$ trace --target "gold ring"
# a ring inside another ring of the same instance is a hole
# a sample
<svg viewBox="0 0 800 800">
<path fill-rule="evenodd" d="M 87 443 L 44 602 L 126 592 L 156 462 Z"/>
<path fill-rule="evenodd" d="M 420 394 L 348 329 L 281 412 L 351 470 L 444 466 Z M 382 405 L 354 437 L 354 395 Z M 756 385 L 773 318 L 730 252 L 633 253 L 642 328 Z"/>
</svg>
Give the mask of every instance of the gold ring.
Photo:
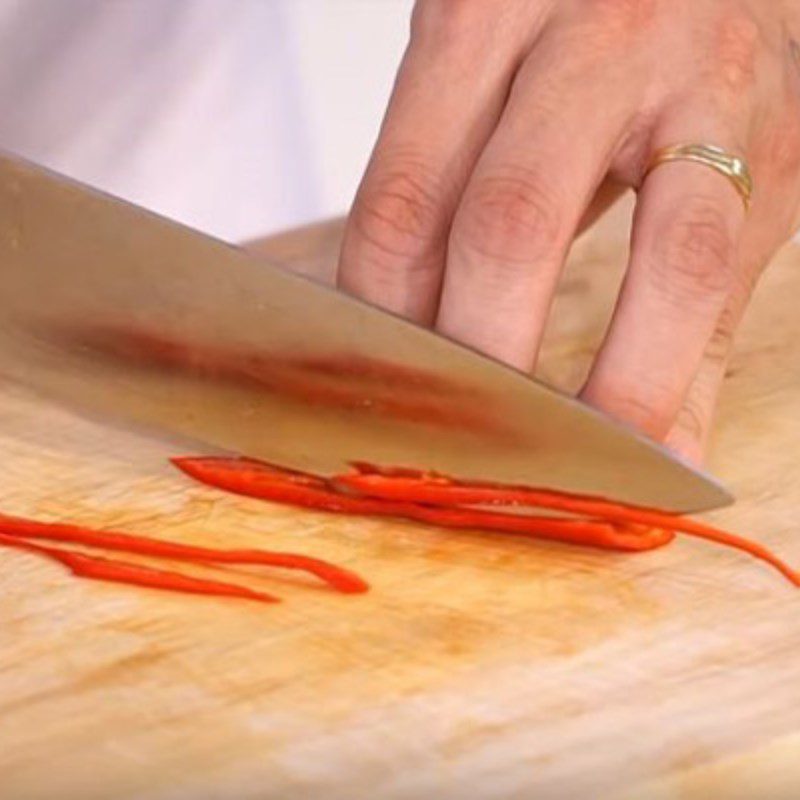
<svg viewBox="0 0 800 800">
<path fill-rule="evenodd" d="M 746 161 L 741 157 L 731 154 L 716 146 L 704 144 L 683 144 L 659 149 L 653 156 L 645 172 L 645 177 L 660 165 L 671 162 L 684 160 L 701 164 L 711 168 L 723 175 L 732 183 L 743 200 L 746 211 L 749 209 L 754 186 L 752 177 Z"/>
</svg>

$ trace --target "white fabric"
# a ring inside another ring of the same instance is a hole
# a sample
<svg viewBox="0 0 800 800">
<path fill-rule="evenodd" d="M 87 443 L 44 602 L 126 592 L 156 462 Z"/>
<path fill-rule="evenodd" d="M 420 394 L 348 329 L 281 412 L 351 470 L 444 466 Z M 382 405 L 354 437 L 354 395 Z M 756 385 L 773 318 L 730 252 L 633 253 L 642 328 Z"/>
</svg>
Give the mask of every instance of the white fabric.
<svg viewBox="0 0 800 800">
<path fill-rule="evenodd" d="M 345 210 L 372 141 L 406 33 L 409 2 L 401 0 L 0 0 L 0 146 L 193 226 L 233 241 Z"/>
</svg>

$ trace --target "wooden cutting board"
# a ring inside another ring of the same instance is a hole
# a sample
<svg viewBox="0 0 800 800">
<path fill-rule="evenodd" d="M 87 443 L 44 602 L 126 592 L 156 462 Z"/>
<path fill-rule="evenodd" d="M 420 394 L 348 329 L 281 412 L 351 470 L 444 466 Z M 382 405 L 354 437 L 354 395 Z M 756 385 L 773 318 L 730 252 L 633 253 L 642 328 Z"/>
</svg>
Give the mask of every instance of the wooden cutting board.
<svg viewBox="0 0 800 800">
<path fill-rule="evenodd" d="M 0 507 L 7 512 L 139 531 L 186 541 L 304 551 L 352 566 L 373 581 L 375 591 L 364 597 L 339 597 L 307 581 L 271 576 L 252 579 L 287 599 L 280 607 L 187 597 L 73 580 L 59 567 L 19 552 L 0 551 L 0 796 L 5 800 L 102 800 L 421 798 L 800 798 L 800 595 L 774 573 L 736 553 L 687 539 L 661 552 L 627 557 L 484 534 L 444 532 L 398 521 L 343 519 L 229 496 L 191 484 L 165 462 L 180 446 L 90 422 L 5 386 L 0 401 Z M 720 523 L 748 532 L 800 564 L 800 313 L 800 248 L 791 245 L 769 272 L 747 321 L 727 382 L 712 467 L 740 498 L 735 507 L 713 515 Z M 576 247 L 546 351 L 543 374 L 568 386 L 577 384 L 606 318 L 626 243 L 621 209 Z M 317 275 L 330 274 L 338 228 L 326 226 L 283 236 L 266 246 L 278 257 Z"/>
</svg>

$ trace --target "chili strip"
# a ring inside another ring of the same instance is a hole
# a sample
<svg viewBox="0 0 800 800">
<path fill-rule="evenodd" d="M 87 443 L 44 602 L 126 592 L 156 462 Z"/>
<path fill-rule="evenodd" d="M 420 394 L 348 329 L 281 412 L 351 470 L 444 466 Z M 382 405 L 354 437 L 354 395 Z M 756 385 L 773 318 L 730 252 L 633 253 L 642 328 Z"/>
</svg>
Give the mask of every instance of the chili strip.
<svg viewBox="0 0 800 800">
<path fill-rule="evenodd" d="M 527 516 L 463 508 L 429 506 L 407 501 L 390 501 L 340 491 L 335 484 L 318 477 L 303 475 L 298 478 L 296 473 L 246 460 L 211 457 L 182 457 L 171 460 L 180 470 L 203 483 L 235 493 L 311 509 L 344 514 L 401 517 L 442 527 L 498 531 L 622 551 L 642 551 L 664 546 L 672 540 L 673 533 L 630 525 L 616 526 L 601 520 L 578 520 L 559 517 Z"/>
<path fill-rule="evenodd" d="M 614 502 L 601 498 L 533 488 L 502 486 L 454 481 L 440 476 L 406 477 L 363 472 L 357 474 L 336 476 L 335 483 L 368 497 L 384 499 L 388 502 L 416 502 L 445 507 L 475 504 L 543 508 L 593 516 L 615 524 L 642 525 L 690 535 L 740 550 L 771 565 L 795 585 L 800 587 L 800 574 L 763 545 L 703 523 L 672 513 Z"/>
<path fill-rule="evenodd" d="M 585 545 L 628 551 L 647 550 L 668 544 L 679 532 L 737 549 L 765 562 L 776 569 L 796 586 L 800 587 L 800 573 L 761 544 L 674 513 L 616 502 L 600 497 L 536 488 L 475 481 L 461 481 L 431 472 L 399 467 L 383 467 L 363 462 L 354 463 L 355 472 L 328 479 L 289 470 L 249 459 L 200 458 L 174 458 L 174 464 L 191 476 L 209 485 L 245 495 L 314 509 L 350 514 L 396 516 L 446 527 L 503 531 Z M 547 509 L 572 514 L 571 518 L 534 516 L 489 511 L 473 507 L 487 505 Z"/>
<path fill-rule="evenodd" d="M 0 514 L 0 531 L 8 536 L 13 536 L 66 542 L 172 560 L 217 564 L 259 565 L 305 571 L 318 577 L 339 592 L 351 594 L 368 591 L 368 584 L 354 573 L 322 560 L 303 555 L 257 550 L 226 550 L 201 547 L 117 532 L 96 530 L 67 524 L 38 522 Z"/>
<path fill-rule="evenodd" d="M 0 533 L 0 545 L 35 553 L 55 561 L 65 566 L 76 576 L 94 580 L 140 586 L 174 592 L 249 599 L 267 603 L 278 603 L 280 599 L 271 595 L 234 584 L 197 578 L 172 571 L 167 571 L 121 561 L 114 560 L 38 545 L 17 537 Z"/>
</svg>

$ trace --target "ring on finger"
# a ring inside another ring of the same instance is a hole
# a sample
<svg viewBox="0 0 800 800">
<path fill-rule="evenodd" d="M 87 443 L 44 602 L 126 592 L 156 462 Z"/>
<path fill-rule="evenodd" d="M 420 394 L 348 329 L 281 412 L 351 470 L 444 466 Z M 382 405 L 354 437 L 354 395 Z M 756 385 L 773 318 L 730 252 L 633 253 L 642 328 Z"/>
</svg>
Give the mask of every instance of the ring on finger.
<svg viewBox="0 0 800 800">
<path fill-rule="evenodd" d="M 714 169 L 728 179 L 743 199 L 746 212 L 750 207 L 754 186 L 751 172 L 745 159 L 714 145 L 696 143 L 674 145 L 661 148 L 654 153 L 645 171 L 645 177 L 658 167 L 664 164 L 677 161 L 690 161 Z"/>
</svg>

